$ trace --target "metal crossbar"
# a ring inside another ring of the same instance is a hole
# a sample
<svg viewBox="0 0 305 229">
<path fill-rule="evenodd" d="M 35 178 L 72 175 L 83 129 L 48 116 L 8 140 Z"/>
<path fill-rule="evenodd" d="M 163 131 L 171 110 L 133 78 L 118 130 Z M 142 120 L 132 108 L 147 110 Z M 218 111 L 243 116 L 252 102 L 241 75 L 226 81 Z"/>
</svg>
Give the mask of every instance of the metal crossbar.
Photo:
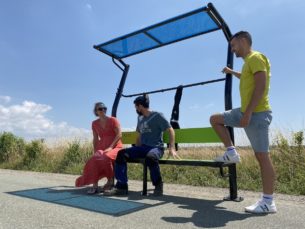
<svg viewBox="0 0 305 229">
<path fill-rule="evenodd" d="M 139 96 L 145 94 L 151 94 L 163 92 L 179 89 L 177 88 L 186 88 L 196 86 L 208 84 L 217 82 L 224 81 L 227 79 L 225 78 L 220 78 L 220 79 L 205 81 L 197 83 L 190 84 L 177 86 L 178 87 L 174 87 L 163 89 L 161 89 L 153 91 L 139 93 L 127 95 L 122 94 L 123 97 L 130 97 Z"/>
</svg>

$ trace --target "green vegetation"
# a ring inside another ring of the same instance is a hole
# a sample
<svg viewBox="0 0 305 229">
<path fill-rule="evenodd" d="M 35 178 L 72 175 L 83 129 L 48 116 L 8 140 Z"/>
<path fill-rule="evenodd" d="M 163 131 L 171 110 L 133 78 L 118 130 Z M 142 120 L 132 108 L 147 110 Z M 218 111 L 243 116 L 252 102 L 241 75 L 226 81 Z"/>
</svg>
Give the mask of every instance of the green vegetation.
<svg viewBox="0 0 305 229">
<path fill-rule="evenodd" d="M 76 140 L 59 144 L 55 144 L 50 147 L 42 140 L 35 140 L 28 142 L 8 132 L 0 133 L 0 168 L 44 172 L 75 174 L 81 174 L 84 164 L 92 154 L 93 150 L 91 142 L 83 142 Z M 277 174 L 276 192 L 280 193 L 300 195 L 305 195 L 305 162 L 304 131 L 293 132 L 289 142 L 281 133 L 276 137 L 271 148 L 271 155 Z M 199 186 L 225 187 L 229 186 L 227 180 L 220 177 L 219 169 L 204 167 L 174 166 L 164 165 L 160 165 L 165 183 L 185 184 Z M 261 181 L 259 168 L 252 151 L 250 147 L 239 147 L 238 150 L 242 156 L 242 163 L 237 165 L 238 181 L 239 189 L 257 191 L 261 191 Z M 184 147 L 179 150 L 179 154 L 182 158 L 203 159 L 212 159 L 219 153 L 223 151 L 223 147 Z M 137 164 L 129 164 L 128 171 L 130 179 L 142 180 L 142 166 Z"/>
<path fill-rule="evenodd" d="M 0 135 L 0 163 L 7 162 L 12 158 L 21 157 L 24 155 L 25 151 L 25 141 L 22 139 L 13 135 L 12 133 L 5 132 Z"/>
</svg>

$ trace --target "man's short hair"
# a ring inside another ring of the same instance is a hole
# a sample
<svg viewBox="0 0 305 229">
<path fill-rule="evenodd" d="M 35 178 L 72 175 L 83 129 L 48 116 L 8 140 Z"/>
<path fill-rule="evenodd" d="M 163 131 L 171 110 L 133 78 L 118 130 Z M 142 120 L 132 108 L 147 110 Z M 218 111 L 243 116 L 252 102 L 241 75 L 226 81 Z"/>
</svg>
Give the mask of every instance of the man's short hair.
<svg viewBox="0 0 305 229">
<path fill-rule="evenodd" d="M 251 47 L 252 45 L 252 38 L 249 32 L 245 31 L 242 31 L 238 32 L 231 37 L 230 41 L 235 38 L 239 39 L 240 38 L 245 38 Z"/>
<path fill-rule="evenodd" d="M 147 94 L 142 95 L 144 96 L 139 96 L 134 100 L 134 104 L 138 106 L 139 105 L 141 105 L 145 108 L 149 108 L 149 98 Z"/>
</svg>

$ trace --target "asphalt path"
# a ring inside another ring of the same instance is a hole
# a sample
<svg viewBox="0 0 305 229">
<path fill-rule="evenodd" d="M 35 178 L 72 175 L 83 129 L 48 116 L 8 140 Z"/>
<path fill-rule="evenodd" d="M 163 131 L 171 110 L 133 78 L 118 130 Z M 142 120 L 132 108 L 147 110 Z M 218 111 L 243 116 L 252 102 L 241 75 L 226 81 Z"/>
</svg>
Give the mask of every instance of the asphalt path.
<svg viewBox="0 0 305 229">
<path fill-rule="evenodd" d="M 25 171 L 4 170 L 0 169 L 0 229 L 20 228 L 24 229 L 31 228 L 130 228 L 204 228 L 268 228 L 305 228 L 305 196 L 294 196 L 275 194 L 278 213 L 266 215 L 255 215 L 244 212 L 244 207 L 253 203 L 260 197 L 259 193 L 244 191 L 239 191 L 239 195 L 245 197 L 243 202 L 222 201 L 222 198 L 228 194 L 226 189 L 165 184 L 164 189 L 164 196 L 160 197 L 149 196 L 141 196 L 141 181 L 129 181 L 130 192 L 128 196 L 122 197 L 105 197 L 101 194 L 89 197 L 86 193 L 86 188 L 73 188 L 76 176 L 59 174 L 29 172 Z"/>
</svg>

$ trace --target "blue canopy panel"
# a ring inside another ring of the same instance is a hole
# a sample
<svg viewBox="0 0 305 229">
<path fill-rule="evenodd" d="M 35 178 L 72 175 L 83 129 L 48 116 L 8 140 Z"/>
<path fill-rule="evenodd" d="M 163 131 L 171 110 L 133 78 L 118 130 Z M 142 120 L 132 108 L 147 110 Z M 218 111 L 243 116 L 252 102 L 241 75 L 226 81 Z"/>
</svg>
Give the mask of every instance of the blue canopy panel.
<svg viewBox="0 0 305 229">
<path fill-rule="evenodd" d="M 95 46 L 94 48 L 114 58 L 119 59 L 125 58 L 136 54 L 156 48 L 189 38 L 221 29 L 221 25 L 207 7 L 203 7 L 193 11 L 173 18 L 137 31 Z"/>
</svg>

